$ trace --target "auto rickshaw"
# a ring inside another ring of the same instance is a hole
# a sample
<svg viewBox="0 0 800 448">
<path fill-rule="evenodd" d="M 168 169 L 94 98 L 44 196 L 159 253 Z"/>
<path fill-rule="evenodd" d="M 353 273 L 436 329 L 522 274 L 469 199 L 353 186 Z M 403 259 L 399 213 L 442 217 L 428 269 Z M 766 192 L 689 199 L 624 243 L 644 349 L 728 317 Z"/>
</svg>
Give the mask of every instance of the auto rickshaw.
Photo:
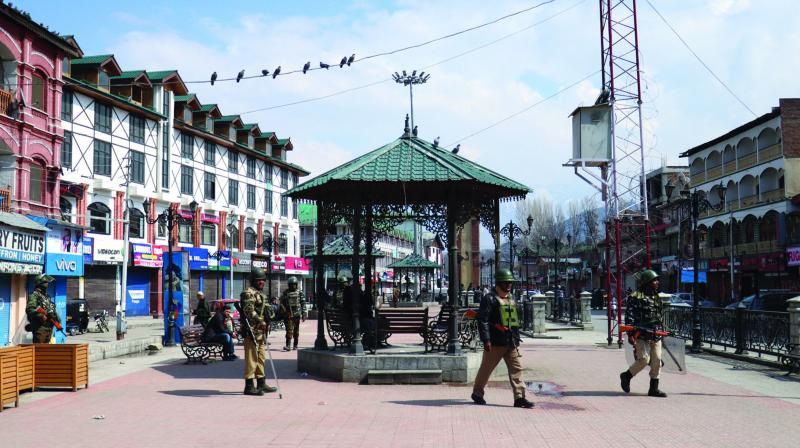
<svg viewBox="0 0 800 448">
<path fill-rule="evenodd" d="M 66 307 L 66 330 L 68 334 L 73 336 L 77 334 L 82 334 L 87 332 L 89 321 L 88 304 L 85 299 L 68 299 Z"/>
</svg>

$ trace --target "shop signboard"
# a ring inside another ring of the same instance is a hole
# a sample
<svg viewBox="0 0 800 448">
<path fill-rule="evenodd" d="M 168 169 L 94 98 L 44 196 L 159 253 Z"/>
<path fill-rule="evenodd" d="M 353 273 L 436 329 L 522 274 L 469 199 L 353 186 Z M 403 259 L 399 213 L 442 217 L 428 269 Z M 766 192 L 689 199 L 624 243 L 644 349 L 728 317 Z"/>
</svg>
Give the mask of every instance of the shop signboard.
<svg viewBox="0 0 800 448">
<path fill-rule="evenodd" d="M 152 271 L 146 270 L 136 270 L 134 269 L 129 271 L 127 282 L 126 305 L 126 316 L 146 316 L 150 314 L 150 276 Z M 164 260 L 158 260 L 161 262 Z"/>
<path fill-rule="evenodd" d="M 251 272 L 252 268 L 251 254 L 247 253 L 233 252 L 232 260 L 233 268 L 234 272 L 244 272 L 248 273 Z"/>
<path fill-rule="evenodd" d="M 686 268 L 681 270 L 681 283 L 694 283 L 694 273 L 693 269 Z M 706 272 L 702 271 L 698 271 L 698 283 L 706 283 Z"/>
<path fill-rule="evenodd" d="M 800 266 L 800 246 L 795 246 L 786 248 L 787 265 L 791 267 L 794 266 Z"/>
<path fill-rule="evenodd" d="M 84 264 L 93 264 L 93 249 L 94 237 L 85 236 L 82 238 L 83 254 L 83 258 Z"/>
<path fill-rule="evenodd" d="M 111 265 L 122 264 L 123 260 L 123 256 L 122 252 L 123 248 L 123 240 L 103 239 L 96 239 L 95 237 L 93 244 L 93 264 L 98 265 Z"/>
<path fill-rule="evenodd" d="M 44 264 L 44 257 L 46 249 L 45 244 L 45 237 L 43 233 L 35 233 L 31 231 L 27 231 L 14 227 L 0 224 L 0 260 L 18 263 L 24 263 L 42 265 Z"/>
<path fill-rule="evenodd" d="M 83 276 L 84 270 L 83 244 L 82 231 L 71 227 L 53 224 L 47 226 L 51 228 L 46 237 L 46 242 L 45 274 L 56 276 L 67 276 L 78 277 Z"/>
<path fill-rule="evenodd" d="M 209 253 L 207 249 L 203 248 L 196 248 L 186 247 L 182 250 L 189 254 L 189 270 L 209 270 Z"/>
<path fill-rule="evenodd" d="M 297 257 L 285 256 L 285 273 L 288 275 L 309 275 L 309 264 L 307 259 Z"/>
<path fill-rule="evenodd" d="M 131 243 L 131 262 L 133 266 L 160 268 L 163 264 L 164 246 L 153 245 L 146 243 Z"/>
<path fill-rule="evenodd" d="M 746 271 L 777 272 L 783 271 L 786 265 L 786 260 L 787 254 L 782 252 L 778 253 L 769 253 L 742 257 L 742 269 Z"/>
<path fill-rule="evenodd" d="M 231 267 L 231 257 L 229 251 L 219 251 L 214 254 L 209 254 L 208 267 L 209 270 L 220 271 L 230 271 Z"/>
</svg>

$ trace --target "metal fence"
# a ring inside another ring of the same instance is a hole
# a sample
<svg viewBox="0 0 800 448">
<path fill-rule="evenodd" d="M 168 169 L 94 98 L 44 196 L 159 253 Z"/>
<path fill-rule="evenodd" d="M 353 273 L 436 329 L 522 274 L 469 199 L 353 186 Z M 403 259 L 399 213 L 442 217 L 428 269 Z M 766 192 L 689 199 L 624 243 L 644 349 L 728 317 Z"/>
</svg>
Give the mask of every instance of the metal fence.
<svg viewBox="0 0 800 448">
<path fill-rule="evenodd" d="M 779 312 L 754 311 L 742 309 L 700 308 L 701 334 L 702 342 L 707 343 L 712 347 L 716 345 L 725 348 L 734 348 L 738 354 L 745 350 L 760 354 L 779 355 L 788 353 L 789 333 L 789 312 Z M 692 339 L 692 308 L 670 306 L 666 313 L 666 326 L 677 336 L 688 340 Z"/>
<path fill-rule="evenodd" d="M 565 297 L 560 300 L 556 298 L 547 298 L 551 301 L 551 305 L 549 308 L 549 312 L 546 316 L 546 319 L 555 322 L 570 323 L 574 323 L 578 324 L 582 323 L 582 318 L 581 299 L 578 297 Z"/>
</svg>

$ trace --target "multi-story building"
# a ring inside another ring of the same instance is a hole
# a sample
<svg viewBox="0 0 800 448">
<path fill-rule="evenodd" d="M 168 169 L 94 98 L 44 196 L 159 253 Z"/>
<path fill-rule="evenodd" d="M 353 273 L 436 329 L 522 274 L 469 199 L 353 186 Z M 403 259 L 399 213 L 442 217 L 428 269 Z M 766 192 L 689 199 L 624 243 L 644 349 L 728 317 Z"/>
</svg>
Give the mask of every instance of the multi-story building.
<svg viewBox="0 0 800 448">
<path fill-rule="evenodd" d="M 708 271 L 707 296 L 724 304 L 731 300 L 731 290 L 744 296 L 762 289 L 785 288 L 796 290 L 800 288 L 800 278 L 797 267 L 800 263 L 800 214 L 798 209 L 800 186 L 800 99 L 779 99 L 779 107 L 714 139 L 687 150 L 680 155 L 688 158 L 692 189 L 704 193 L 711 206 L 700 215 L 699 227 L 705 236 L 701 243 L 701 269 Z M 732 258 L 735 273 L 732 283 L 730 273 Z"/>
</svg>

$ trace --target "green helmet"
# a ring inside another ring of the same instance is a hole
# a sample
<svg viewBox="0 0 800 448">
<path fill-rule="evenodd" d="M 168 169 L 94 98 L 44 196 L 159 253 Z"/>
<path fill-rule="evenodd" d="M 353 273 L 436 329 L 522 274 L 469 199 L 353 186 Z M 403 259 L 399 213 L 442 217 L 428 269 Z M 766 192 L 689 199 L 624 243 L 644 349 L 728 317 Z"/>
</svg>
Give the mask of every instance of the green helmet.
<svg viewBox="0 0 800 448">
<path fill-rule="evenodd" d="M 251 271 L 250 276 L 250 281 L 264 280 L 268 279 L 267 278 L 266 272 L 262 269 L 260 268 L 256 268 Z"/>
<path fill-rule="evenodd" d="M 658 279 L 659 275 L 654 271 L 649 269 L 646 269 L 638 273 L 635 277 L 637 284 L 637 288 L 641 289 L 642 288 L 654 280 Z"/>
<path fill-rule="evenodd" d="M 513 274 L 509 269 L 505 268 L 501 268 L 496 271 L 496 283 L 507 282 L 515 282 L 516 280 L 513 275 Z"/>
<path fill-rule="evenodd" d="M 48 284 L 53 281 L 55 280 L 52 276 L 44 274 L 39 274 L 35 279 L 35 284 L 38 286 L 44 284 Z"/>
<path fill-rule="evenodd" d="M 290 276 L 287 280 L 287 284 L 291 285 L 292 284 L 297 284 L 298 282 L 297 278 L 294 276 Z"/>
</svg>

